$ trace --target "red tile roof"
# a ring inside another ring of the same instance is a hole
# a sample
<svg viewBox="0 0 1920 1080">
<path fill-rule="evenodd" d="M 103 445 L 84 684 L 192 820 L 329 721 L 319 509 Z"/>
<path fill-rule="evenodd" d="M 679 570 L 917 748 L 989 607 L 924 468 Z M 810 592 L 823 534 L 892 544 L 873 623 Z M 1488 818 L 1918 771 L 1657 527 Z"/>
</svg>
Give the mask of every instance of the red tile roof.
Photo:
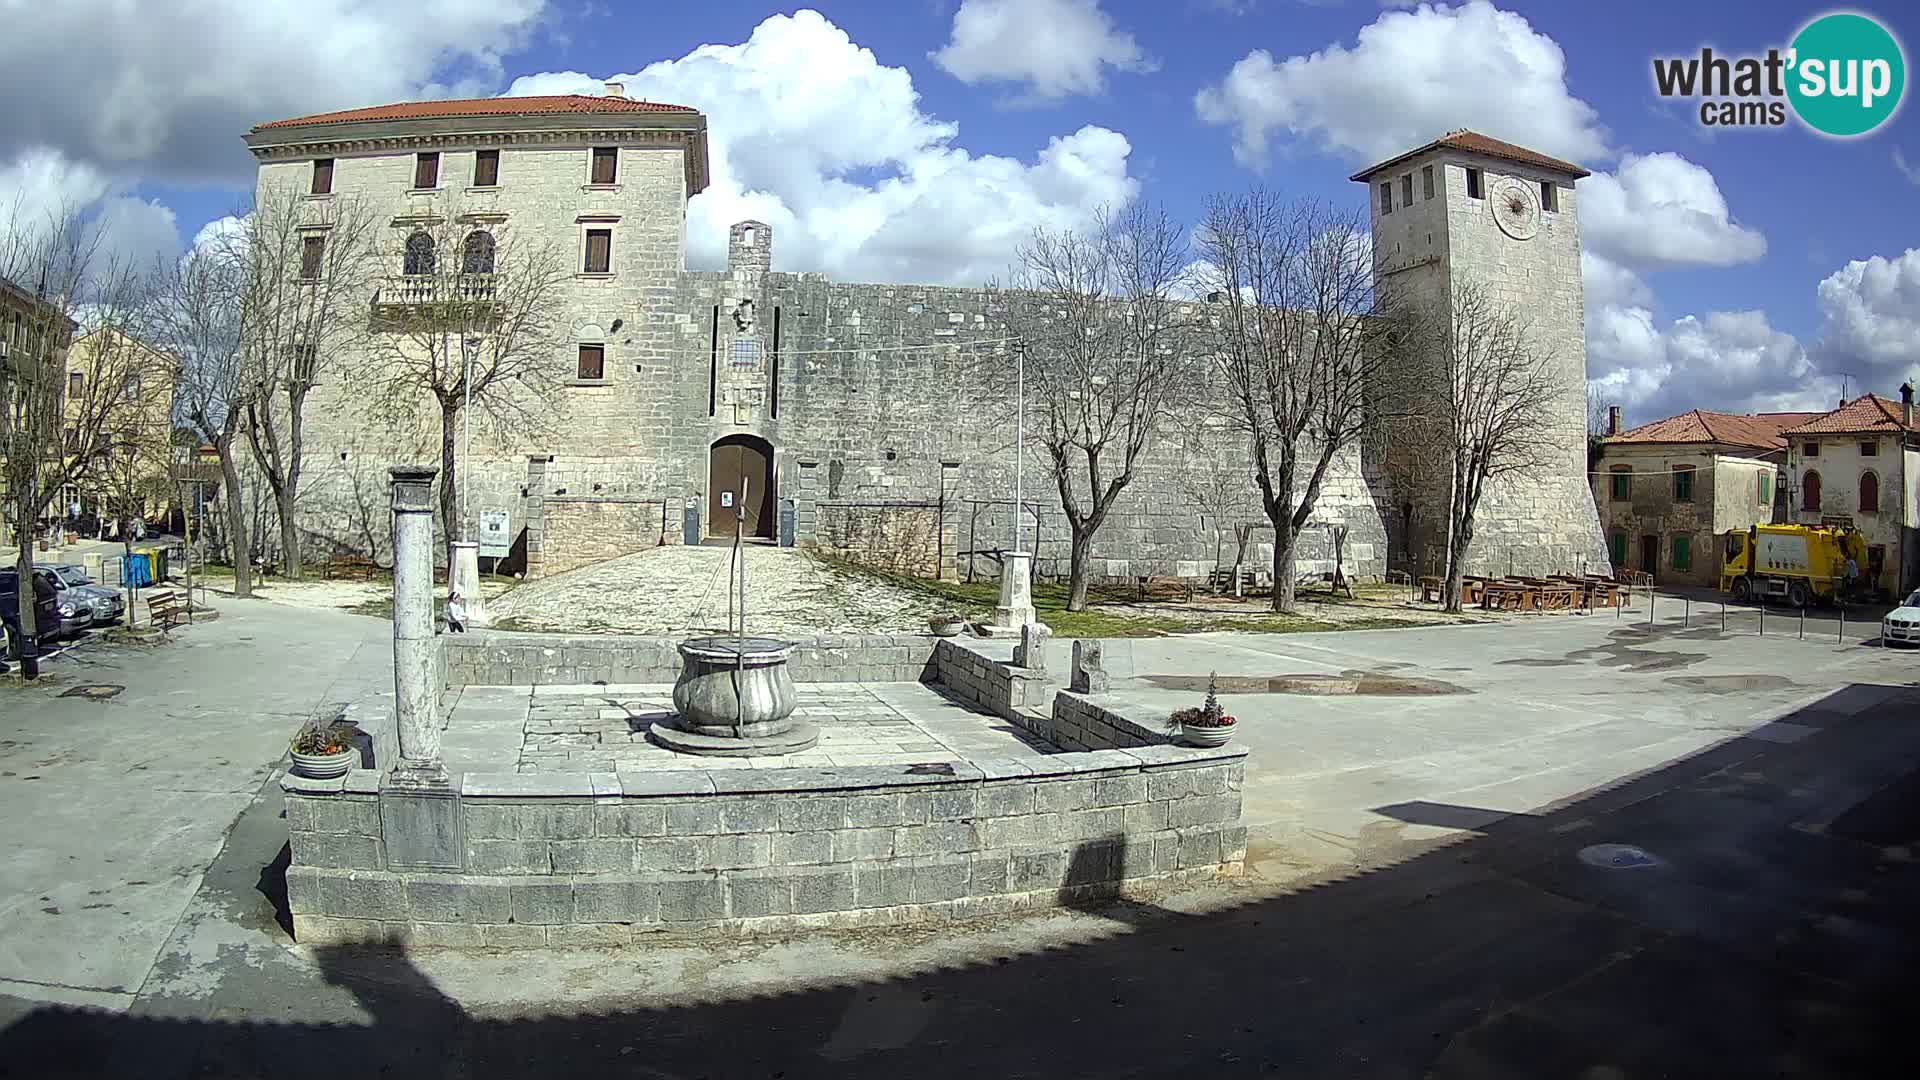
<svg viewBox="0 0 1920 1080">
<path fill-rule="evenodd" d="M 1374 165 L 1353 175 L 1350 180 L 1362 181 L 1374 174 L 1416 156 L 1437 149 L 1457 149 L 1570 174 L 1576 179 L 1590 175 L 1589 171 L 1575 164 L 1466 129 L 1460 129 L 1448 133 L 1429 143 Z"/>
<path fill-rule="evenodd" d="M 1753 414 L 1732 414 L 1699 410 L 1659 420 L 1604 439 L 1607 444 L 1644 444 L 1719 443 L 1768 450 L 1783 448 L 1786 444 L 1781 432 L 1822 414 L 1804 412 Z"/>
<path fill-rule="evenodd" d="M 579 95 L 553 95 L 407 102 L 330 112 L 259 124 L 254 131 L 309 125 L 450 117 L 509 116 L 561 113 L 696 113 L 695 109 L 680 105 L 634 100 L 622 97 Z"/>
<path fill-rule="evenodd" d="M 1832 411 L 1822 414 L 1809 421 L 1787 430 L 1785 434 L 1795 436 L 1807 434 L 1884 432 L 1897 434 L 1902 428 L 1902 404 L 1869 393 Z"/>
</svg>

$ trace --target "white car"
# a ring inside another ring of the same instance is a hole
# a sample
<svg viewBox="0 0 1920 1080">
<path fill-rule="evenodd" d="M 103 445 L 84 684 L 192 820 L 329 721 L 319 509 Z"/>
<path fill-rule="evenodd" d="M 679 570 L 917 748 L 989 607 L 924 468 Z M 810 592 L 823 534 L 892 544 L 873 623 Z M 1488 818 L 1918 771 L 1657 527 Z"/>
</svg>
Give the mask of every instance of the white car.
<svg viewBox="0 0 1920 1080">
<path fill-rule="evenodd" d="M 1907 597 L 1902 606 L 1888 613 L 1883 620 L 1882 639 L 1884 643 L 1920 645 L 1920 589 Z"/>
</svg>

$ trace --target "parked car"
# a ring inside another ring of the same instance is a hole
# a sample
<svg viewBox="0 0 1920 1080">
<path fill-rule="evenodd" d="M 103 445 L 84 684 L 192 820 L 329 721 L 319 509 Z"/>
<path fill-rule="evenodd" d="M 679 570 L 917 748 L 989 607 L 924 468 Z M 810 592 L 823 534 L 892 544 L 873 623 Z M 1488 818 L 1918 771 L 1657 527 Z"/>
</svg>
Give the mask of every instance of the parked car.
<svg viewBox="0 0 1920 1080">
<path fill-rule="evenodd" d="M 1906 598 L 1903 604 L 1883 617 L 1882 642 L 1888 644 L 1920 645 L 1920 589 Z"/>
<path fill-rule="evenodd" d="M 5 631 L 7 656 L 18 660 L 24 645 L 24 638 L 19 616 L 19 591 L 17 570 L 0 570 L 0 627 Z M 48 575 L 34 574 L 35 620 L 39 638 L 44 642 L 52 641 L 62 634 L 62 617 L 57 592 Z"/>
<path fill-rule="evenodd" d="M 116 625 L 120 622 L 124 612 L 125 600 L 117 590 L 93 582 L 81 567 L 68 565 L 37 564 L 35 569 L 51 572 L 60 599 L 85 605 L 90 614 L 90 626 Z"/>
</svg>

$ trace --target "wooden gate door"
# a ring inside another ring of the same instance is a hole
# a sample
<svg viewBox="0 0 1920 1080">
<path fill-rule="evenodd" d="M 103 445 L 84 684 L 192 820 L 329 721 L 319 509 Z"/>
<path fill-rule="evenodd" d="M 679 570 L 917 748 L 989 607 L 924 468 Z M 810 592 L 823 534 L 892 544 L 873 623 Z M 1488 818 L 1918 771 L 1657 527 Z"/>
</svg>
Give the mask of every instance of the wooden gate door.
<svg viewBox="0 0 1920 1080">
<path fill-rule="evenodd" d="M 707 536 L 733 536 L 738 519 L 744 536 L 772 537 L 772 457 L 770 445 L 752 436 L 727 436 L 711 447 Z M 743 478 L 747 481 L 746 502 L 743 508 L 738 506 Z"/>
<path fill-rule="evenodd" d="M 1643 535 L 1641 542 L 1641 554 L 1642 568 L 1651 578 L 1657 576 L 1659 557 L 1659 537 L 1655 535 Z"/>
</svg>

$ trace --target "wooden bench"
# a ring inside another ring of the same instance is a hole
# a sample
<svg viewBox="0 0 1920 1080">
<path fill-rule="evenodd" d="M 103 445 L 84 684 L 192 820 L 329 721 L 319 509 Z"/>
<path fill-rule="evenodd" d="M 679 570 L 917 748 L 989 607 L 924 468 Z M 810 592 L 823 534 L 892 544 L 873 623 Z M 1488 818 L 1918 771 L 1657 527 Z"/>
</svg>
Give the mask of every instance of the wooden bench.
<svg viewBox="0 0 1920 1080">
<path fill-rule="evenodd" d="M 367 580 L 373 578 L 380 568 L 377 563 L 363 555 L 353 554 L 337 555 L 328 559 L 322 568 L 323 579 Z"/>
<path fill-rule="evenodd" d="M 189 620 L 189 610 L 190 602 L 186 594 L 179 590 L 167 589 L 149 593 L 147 599 L 150 623 L 164 631 Z"/>
</svg>

